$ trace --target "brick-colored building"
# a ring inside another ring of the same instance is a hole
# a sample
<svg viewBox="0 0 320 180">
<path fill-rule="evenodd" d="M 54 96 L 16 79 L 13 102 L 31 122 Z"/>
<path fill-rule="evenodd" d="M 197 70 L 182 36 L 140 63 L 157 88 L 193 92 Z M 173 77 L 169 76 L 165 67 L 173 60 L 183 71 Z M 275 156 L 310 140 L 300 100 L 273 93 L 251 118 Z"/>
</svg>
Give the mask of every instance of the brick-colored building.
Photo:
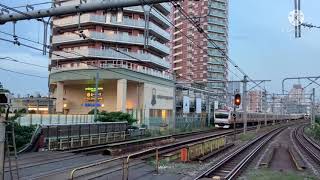
<svg viewBox="0 0 320 180">
<path fill-rule="evenodd" d="M 175 9 L 173 16 L 174 22 L 176 27 L 173 34 L 173 48 L 172 52 L 173 54 L 173 69 L 177 76 L 177 81 L 202 83 L 210 89 L 218 94 L 226 92 L 227 68 L 228 64 L 224 55 L 209 41 L 180 13 L 178 9 Z M 200 25 L 209 36 L 212 41 L 226 54 L 228 54 L 228 0 L 202 0 L 200 1 L 186 0 L 181 2 L 180 1 L 181 6 L 188 15 L 200 21 Z"/>
</svg>

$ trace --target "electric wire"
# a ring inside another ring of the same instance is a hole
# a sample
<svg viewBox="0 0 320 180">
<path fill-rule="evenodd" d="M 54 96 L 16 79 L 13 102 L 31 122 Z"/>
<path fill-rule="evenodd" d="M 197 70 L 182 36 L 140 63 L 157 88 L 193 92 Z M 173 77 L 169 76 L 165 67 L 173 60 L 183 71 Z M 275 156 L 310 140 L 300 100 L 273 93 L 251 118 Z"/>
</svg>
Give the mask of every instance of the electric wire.
<svg viewBox="0 0 320 180">
<path fill-rule="evenodd" d="M 115 51 L 125 55 L 136 60 L 143 62 L 143 61 L 137 58 L 126 53 L 114 48 L 109 48 L 114 50 L 115 50 Z M 79 53 L 74 53 L 67 51 L 62 51 L 68 53 L 75 54 L 79 55 L 85 58 L 87 57 L 83 55 L 82 55 Z M 15 10 L 15 12 L 22 14 L 26 14 L 18 10 Z M 81 36 L 79 35 L 83 35 L 80 33 L 74 32 L 70 32 L 72 33 Z M 60 28 L 61 28 L 60 26 L 52 24 L 52 26 L 54 26 Z M 205 88 L 207 87 L 202 84 L 197 84 L 203 86 Z M 34 41 L 31 42 L 39 44 L 38 42 Z M 91 65 L 88 66 L 92 66 L 94 67 L 101 68 L 96 66 Z M 4 7 L 8 7 L 10 10 L 10 7 L 3 5 Z M 86 37 L 86 39 L 91 39 L 90 37 Z M 40 49 L 36 49 L 34 48 L 32 49 L 38 50 Z M 62 57 L 64 56 L 58 55 L 56 55 Z M 89 65 L 85 63 L 84 63 L 84 64 Z M 26 38 L 23 39 L 26 40 Z M 106 69 L 109 70 L 111 69 Z M 26 46 L 25 44 L 24 46 Z M 46 46 L 48 46 L 47 44 Z M 84 62 L 80 62 L 82 63 Z"/>
<path fill-rule="evenodd" d="M 170 2 L 172 3 L 174 7 L 178 8 L 178 10 L 198 31 L 202 34 L 204 34 L 204 35 L 207 39 L 217 50 L 221 52 L 222 56 L 223 56 L 240 72 L 245 76 L 249 79 L 248 80 L 252 82 L 260 88 L 265 90 L 265 88 L 263 88 L 257 83 L 248 76 L 234 61 L 230 58 L 226 54 L 212 39 L 211 40 L 209 36 L 200 26 L 200 24 L 199 24 L 190 17 L 184 10 L 181 6 L 181 5 L 176 2 Z"/>
</svg>

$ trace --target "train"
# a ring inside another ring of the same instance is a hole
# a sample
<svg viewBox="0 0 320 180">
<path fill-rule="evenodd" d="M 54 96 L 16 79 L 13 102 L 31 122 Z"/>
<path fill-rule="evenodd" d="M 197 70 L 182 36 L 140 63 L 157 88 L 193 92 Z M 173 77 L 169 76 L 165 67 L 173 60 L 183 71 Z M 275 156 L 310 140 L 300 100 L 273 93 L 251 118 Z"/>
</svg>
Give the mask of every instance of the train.
<svg viewBox="0 0 320 180">
<path fill-rule="evenodd" d="M 303 119 L 305 118 L 305 114 L 291 114 L 289 115 L 287 114 L 284 115 L 269 113 L 249 112 L 247 112 L 247 120 L 248 126 L 252 125 L 256 125 L 260 123 L 269 123 L 285 121 L 290 121 L 294 120 Z M 232 110 L 219 109 L 214 111 L 214 121 L 215 127 L 222 128 L 230 128 L 234 126 L 234 114 Z M 240 111 L 235 113 L 236 118 L 236 122 L 235 123 L 236 127 L 243 126 L 244 119 L 243 116 L 243 111 Z"/>
</svg>

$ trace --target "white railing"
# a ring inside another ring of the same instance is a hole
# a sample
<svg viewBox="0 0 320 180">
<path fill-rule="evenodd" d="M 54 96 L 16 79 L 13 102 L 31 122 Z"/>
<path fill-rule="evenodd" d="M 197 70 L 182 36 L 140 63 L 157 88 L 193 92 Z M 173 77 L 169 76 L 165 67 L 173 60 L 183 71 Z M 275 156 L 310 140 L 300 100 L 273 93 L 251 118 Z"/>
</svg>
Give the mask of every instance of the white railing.
<svg viewBox="0 0 320 180">
<path fill-rule="evenodd" d="M 170 27 L 171 26 L 170 22 L 171 22 L 169 18 L 164 15 L 158 13 L 156 10 L 152 9 L 150 13 L 151 13 L 152 16 L 159 20 L 164 24 L 168 26 L 166 27 Z M 131 7 L 127 7 L 123 9 L 130 11 L 139 12 L 143 13 L 144 12 L 141 6 L 133 6 Z"/>
<path fill-rule="evenodd" d="M 142 73 L 145 74 L 162 78 L 172 80 L 172 75 L 164 71 L 160 71 L 137 64 L 124 61 L 118 61 L 114 60 L 116 61 L 105 61 L 105 63 L 101 64 L 100 64 L 99 68 L 107 69 L 114 68 L 128 69 L 129 70 Z M 70 64 L 66 64 L 55 67 L 51 69 L 51 73 L 59 72 L 64 71 L 72 70 L 89 69 L 97 69 L 97 67 L 92 66 L 82 63 L 73 63 L 71 66 L 71 62 Z"/>
<path fill-rule="evenodd" d="M 142 36 L 133 36 L 125 34 L 111 34 L 111 35 L 100 32 L 96 32 L 90 31 L 85 30 L 84 33 L 86 36 L 92 39 L 100 40 L 105 41 L 119 42 L 123 43 L 134 44 L 144 45 L 144 37 Z M 67 35 L 59 35 L 53 36 L 52 41 L 53 44 L 60 43 L 76 41 L 80 41 L 85 40 L 77 35 L 78 34 L 69 34 Z M 152 40 L 153 39 L 149 38 L 149 45 L 155 48 L 168 55 L 170 54 L 170 48 L 164 44 L 161 44 L 160 42 Z"/>
<path fill-rule="evenodd" d="M 170 68 L 170 63 L 163 59 L 151 54 L 144 54 L 132 52 L 125 52 L 121 53 L 116 51 L 117 50 L 109 49 L 104 49 L 106 50 L 91 48 L 86 48 L 88 47 L 84 48 L 72 50 L 70 53 L 63 51 L 53 51 L 52 60 L 59 60 L 69 58 L 79 58 L 84 56 L 88 57 L 111 58 L 112 59 L 136 61 L 142 61 L 152 63 L 166 68 Z"/>
<path fill-rule="evenodd" d="M 111 18 L 111 21 L 109 22 L 106 21 L 106 16 L 100 15 L 89 14 L 85 14 L 80 16 L 80 23 L 96 22 L 97 23 L 110 24 L 122 26 L 126 26 L 143 29 L 145 28 L 145 21 L 143 20 L 125 18 L 120 22 L 118 22 L 115 18 Z M 54 24 L 58 26 L 62 26 L 75 25 L 79 23 L 79 17 L 77 16 L 70 16 L 63 18 L 54 20 Z M 164 38 L 169 41 L 170 39 L 170 34 L 152 22 L 149 22 L 149 29 Z"/>
</svg>

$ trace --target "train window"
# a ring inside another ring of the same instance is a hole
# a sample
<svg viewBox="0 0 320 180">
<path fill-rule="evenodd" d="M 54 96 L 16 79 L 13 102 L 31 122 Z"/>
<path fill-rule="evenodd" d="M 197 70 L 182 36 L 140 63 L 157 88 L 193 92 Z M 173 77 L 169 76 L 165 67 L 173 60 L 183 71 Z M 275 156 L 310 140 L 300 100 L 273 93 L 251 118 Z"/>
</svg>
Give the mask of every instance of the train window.
<svg viewBox="0 0 320 180">
<path fill-rule="evenodd" d="M 216 113 L 215 116 L 215 118 L 227 119 L 229 116 L 228 114 L 222 113 Z"/>
</svg>

